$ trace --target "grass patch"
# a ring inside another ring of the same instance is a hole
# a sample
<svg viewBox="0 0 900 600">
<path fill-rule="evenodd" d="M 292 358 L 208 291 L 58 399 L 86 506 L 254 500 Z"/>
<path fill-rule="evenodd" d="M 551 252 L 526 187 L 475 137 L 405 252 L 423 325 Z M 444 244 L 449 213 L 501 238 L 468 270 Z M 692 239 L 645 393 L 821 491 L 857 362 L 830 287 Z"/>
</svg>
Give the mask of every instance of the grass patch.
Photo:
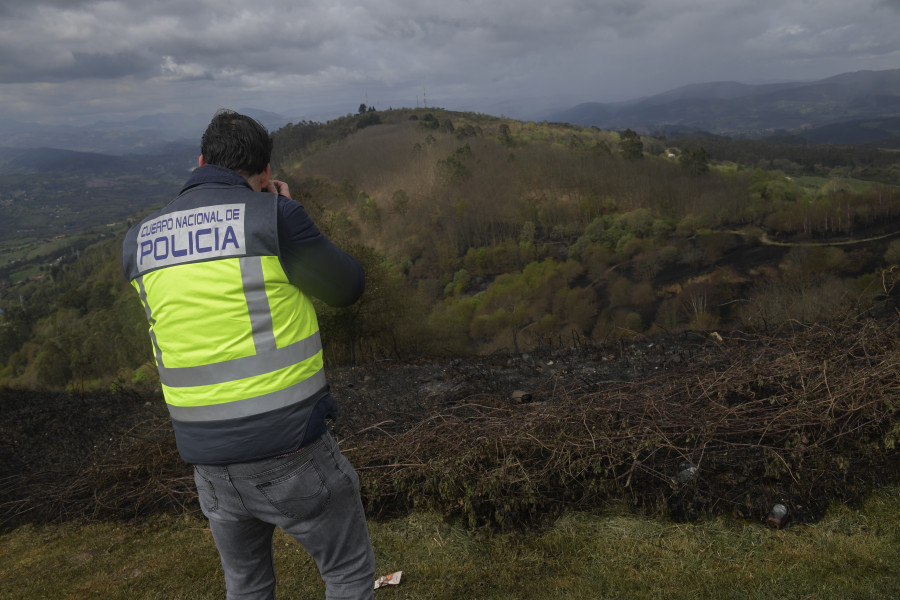
<svg viewBox="0 0 900 600">
<path fill-rule="evenodd" d="M 842 190 L 857 193 L 863 193 L 879 185 L 877 182 L 841 177 L 827 177 L 803 176 L 794 178 L 793 181 L 811 195 L 815 195 L 823 193 L 835 193 Z"/>
<path fill-rule="evenodd" d="M 14 283 L 23 281 L 40 273 L 40 268 L 54 261 L 58 258 L 70 255 L 75 247 L 84 247 L 97 238 L 97 234 L 85 233 L 58 238 L 13 240 L 0 243 L 0 269 L 6 273 L 7 280 Z"/>
<path fill-rule="evenodd" d="M 644 598 L 689 599 L 804 599 L 890 598 L 900 596 L 900 487 L 891 487 L 872 494 L 860 509 L 835 504 L 817 524 L 798 524 L 776 532 L 754 522 L 720 518 L 688 524 L 632 515 L 625 508 L 611 508 L 597 514 L 567 513 L 542 532 L 483 535 L 468 533 L 430 513 L 414 513 L 396 520 L 370 524 L 380 574 L 403 570 L 402 584 L 375 592 L 381 598 L 429 600 L 466 597 L 483 599 Z M 22 600 L 43 598 L 168 599 L 223 598 L 223 576 L 206 522 L 192 517 L 160 517 L 134 524 L 107 523 L 24 526 L 0 537 L 0 598 Z M 325 592 L 311 559 L 297 544 L 279 532 L 274 539 L 280 598 L 321 598 Z"/>
</svg>

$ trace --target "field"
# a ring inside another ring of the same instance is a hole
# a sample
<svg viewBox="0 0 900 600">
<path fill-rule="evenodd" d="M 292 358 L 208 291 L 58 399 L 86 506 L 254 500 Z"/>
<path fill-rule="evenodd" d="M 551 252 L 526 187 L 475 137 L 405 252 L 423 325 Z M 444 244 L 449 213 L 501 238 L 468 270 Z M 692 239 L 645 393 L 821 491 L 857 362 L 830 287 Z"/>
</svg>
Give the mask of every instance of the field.
<svg viewBox="0 0 900 600">
<path fill-rule="evenodd" d="M 17 283 L 38 275 L 49 265 L 51 265 L 61 257 L 65 257 L 102 239 L 103 237 L 119 233 L 122 226 L 116 227 L 101 227 L 71 235 L 62 235 L 52 238 L 27 238 L 0 242 L 0 278 L 6 279 L 11 283 Z"/>
<path fill-rule="evenodd" d="M 380 575 L 402 570 L 401 584 L 376 591 L 376 598 L 435 600 L 464 598 L 493 599 L 731 599 L 788 600 L 889 599 L 900 595 L 900 488 L 892 487 L 871 495 L 859 509 L 835 504 L 819 523 L 774 530 L 752 522 L 720 518 L 688 524 L 631 515 L 626 508 L 614 506 L 592 514 L 567 513 L 541 532 L 477 536 L 425 512 L 389 521 L 369 523 Z M 190 517 L 161 517 L 139 522 L 71 523 L 21 528 L 0 537 L 0 599 L 9 600 L 104 598 L 114 600 L 223 598 L 224 588 L 221 569 L 206 522 Z M 274 541 L 280 598 L 322 598 L 324 588 L 307 553 L 279 531 Z"/>
</svg>

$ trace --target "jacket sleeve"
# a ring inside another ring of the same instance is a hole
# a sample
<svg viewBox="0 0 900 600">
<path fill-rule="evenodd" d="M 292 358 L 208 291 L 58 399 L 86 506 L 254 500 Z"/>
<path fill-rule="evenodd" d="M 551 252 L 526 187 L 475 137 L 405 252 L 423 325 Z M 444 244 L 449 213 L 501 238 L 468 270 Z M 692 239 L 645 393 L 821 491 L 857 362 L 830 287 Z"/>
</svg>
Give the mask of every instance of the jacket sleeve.
<svg viewBox="0 0 900 600">
<path fill-rule="evenodd" d="M 298 202 L 281 196 L 278 203 L 278 230 L 281 259 L 290 282 L 306 294 L 317 298 L 331 306 L 342 307 L 351 305 L 361 297 L 365 288 L 365 274 L 361 265 L 354 257 L 340 249 L 318 229 L 306 211 Z"/>
</svg>

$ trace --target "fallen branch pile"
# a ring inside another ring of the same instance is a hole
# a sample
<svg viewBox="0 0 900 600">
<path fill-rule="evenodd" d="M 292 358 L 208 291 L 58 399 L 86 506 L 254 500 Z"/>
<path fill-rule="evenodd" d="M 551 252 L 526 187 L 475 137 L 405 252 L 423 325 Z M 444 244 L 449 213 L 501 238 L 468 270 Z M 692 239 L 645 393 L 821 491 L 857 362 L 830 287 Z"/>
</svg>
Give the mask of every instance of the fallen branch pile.
<svg viewBox="0 0 900 600">
<path fill-rule="evenodd" d="M 157 415 L 135 425 L 126 431 L 115 435 L 76 462 L 70 462 L 66 469 L 31 471 L 0 479 L 0 525 L 10 527 L 26 522 L 78 520 L 95 521 L 110 519 L 134 519 L 162 512 L 199 513 L 191 468 L 181 460 L 175 447 L 169 420 L 163 415 Z"/>
<path fill-rule="evenodd" d="M 544 401 L 515 407 L 482 399 L 434 414 L 400 434 L 376 433 L 344 450 L 363 475 L 363 492 L 372 515 L 390 516 L 416 508 L 437 510 L 477 527 L 506 528 L 538 524 L 568 508 L 591 509 L 611 499 L 626 500 L 646 512 L 664 512 L 679 520 L 724 513 L 763 520 L 775 502 L 787 505 L 794 519 L 809 520 L 819 517 L 831 501 L 854 501 L 879 484 L 897 479 L 900 438 L 900 360 L 898 324 L 853 323 L 835 329 L 813 326 L 788 336 L 727 338 L 721 342 L 732 355 L 726 368 L 713 368 L 699 360 L 687 369 L 636 382 L 598 383 L 594 392 L 571 397 L 567 391 L 573 384 L 564 373 L 545 383 Z"/>
</svg>

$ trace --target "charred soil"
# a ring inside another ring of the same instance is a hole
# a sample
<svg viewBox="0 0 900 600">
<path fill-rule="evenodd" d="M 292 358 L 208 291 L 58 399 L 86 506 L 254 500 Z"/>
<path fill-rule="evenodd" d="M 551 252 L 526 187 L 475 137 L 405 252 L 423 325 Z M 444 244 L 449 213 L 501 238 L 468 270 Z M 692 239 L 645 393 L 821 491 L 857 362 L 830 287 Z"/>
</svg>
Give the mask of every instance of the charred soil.
<svg viewBox="0 0 900 600">
<path fill-rule="evenodd" d="M 628 501 L 640 512 L 666 514 L 680 520 L 721 513 L 764 521 L 774 503 L 786 504 L 794 520 L 816 520 L 831 501 L 855 502 L 875 487 L 897 480 L 899 452 L 900 324 L 888 316 L 853 319 L 828 326 L 795 326 L 764 334 L 691 332 L 623 340 L 602 345 L 448 360 L 388 361 L 329 369 L 329 382 L 342 411 L 332 430 L 361 475 L 363 497 L 373 518 L 388 518 L 415 509 L 435 510 L 472 527 L 499 529 L 539 526 L 566 509 L 591 510 L 611 500 Z M 178 458 L 162 399 L 123 391 L 113 394 L 70 394 L 1 390 L 0 399 L 5 416 L 0 428 L 0 516 L 4 527 L 61 519 L 139 518 L 161 511 L 198 512 L 190 467 Z"/>
</svg>

